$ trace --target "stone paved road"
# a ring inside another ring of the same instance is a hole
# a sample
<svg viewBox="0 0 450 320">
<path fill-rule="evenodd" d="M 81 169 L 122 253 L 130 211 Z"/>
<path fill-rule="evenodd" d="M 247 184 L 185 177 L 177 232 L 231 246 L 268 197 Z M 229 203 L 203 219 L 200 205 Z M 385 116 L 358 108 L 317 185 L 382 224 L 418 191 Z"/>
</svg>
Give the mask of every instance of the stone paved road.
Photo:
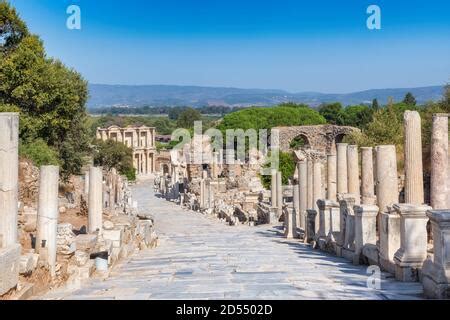
<svg viewBox="0 0 450 320">
<path fill-rule="evenodd" d="M 280 227 L 261 226 L 255 227 L 240 226 L 232 227 L 223 224 L 215 218 L 182 209 L 176 205 L 156 197 L 153 193 L 151 183 L 138 184 L 134 189 L 134 199 L 139 201 L 139 207 L 143 210 L 150 210 L 154 216 L 161 243 L 156 249 L 140 252 L 127 261 L 116 267 L 107 280 L 91 279 L 79 289 L 71 292 L 57 291 L 47 295 L 45 299 L 257 299 L 421 299 L 422 289 L 419 283 L 398 283 L 388 274 L 382 274 L 381 290 L 368 289 L 366 285 L 367 278 L 366 267 L 352 265 L 344 259 L 325 254 L 295 240 L 289 242 L 280 235 Z"/>
</svg>

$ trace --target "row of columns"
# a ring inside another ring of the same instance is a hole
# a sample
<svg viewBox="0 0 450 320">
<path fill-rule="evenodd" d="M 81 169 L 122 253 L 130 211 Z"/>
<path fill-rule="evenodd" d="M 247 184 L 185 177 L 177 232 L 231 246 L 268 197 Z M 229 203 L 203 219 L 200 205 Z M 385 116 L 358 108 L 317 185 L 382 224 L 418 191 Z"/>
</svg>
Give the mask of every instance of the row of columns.
<svg viewBox="0 0 450 320">
<path fill-rule="evenodd" d="M 438 114 L 433 117 L 431 163 L 431 203 L 434 209 L 424 203 L 423 165 L 422 158 L 421 119 L 416 111 L 405 111 L 404 118 L 405 203 L 399 203 L 399 189 L 397 169 L 396 147 L 391 145 L 361 148 L 361 181 L 359 167 L 359 154 L 357 146 L 340 143 L 336 145 L 337 155 L 327 155 L 327 196 L 320 198 L 319 179 L 319 165 L 312 159 L 300 160 L 298 164 L 299 180 L 299 208 L 305 208 L 303 203 L 306 203 L 310 220 L 306 227 L 308 232 L 315 233 L 314 237 L 307 235 L 307 239 L 326 243 L 338 235 L 334 245 L 336 254 L 352 259 L 354 263 L 366 261 L 379 264 L 386 270 L 395 273 L 397 279 L 404 281 L 418 280 L 418 270 L 423 268 L 425 292 L 430 297 L 449 297 L 444 288 L 449 288 L 449 281 L 441 276 L 449 272 L 450 258 L 446 257 L 445 250 L 450 250 L 450 241 L 445 237 L 445 232 L 450 230 L 450 212 L 447 200 L 448 140 L 448 120 L 447 115 Z M 427 231 L 426 226 L 429 219 L 432 223 L 435 248 L 433 259 L 424 263 L 427 257 Z M 377 254 L 364 257 L 363 251 L 368 245 L 377 248 Z M 376 161 L 375 166 L 373 160 L 373 150 L 375 150 Z M 301 201 L 302 192 L 308 199 Z M 315 226 L 312 230 L 307 229 L 311 223 Z M 312 207 L 310 195 L 316 204 Z M 312 166 L 312 175 L 308 169 Z"/>
</svg>

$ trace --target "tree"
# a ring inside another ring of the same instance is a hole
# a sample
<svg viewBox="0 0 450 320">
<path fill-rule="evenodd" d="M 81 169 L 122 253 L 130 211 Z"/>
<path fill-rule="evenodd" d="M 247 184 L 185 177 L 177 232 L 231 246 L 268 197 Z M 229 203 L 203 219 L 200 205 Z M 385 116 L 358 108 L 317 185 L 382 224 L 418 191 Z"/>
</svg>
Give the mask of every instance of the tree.
<svg viewBox="0 0 450 320">
<path fill-rule="evenodd" d="M 373 113 L 372 109 L 367 106 L 363 105 L 358 105 L 354 106 L 349 106 L 341 111 L 340 119 L 340 125 L 356 127 L 361 129 L 366 127 L 369 122 L 371 122 Z"/>
<path fill-rule="evenodd" d="M 322 104 L 319 108 L 319 113 L 326 119 L 327 123 L 333 124 L 336 125 L 341 125 L 342 119 L 341 120 L 342 112 L 342 105 L 339 103 L 330 103 L 326 104 Z"/>
<path fill-rule="evenodd" d="M 269 130 L 274 127 L 281 126 L 291 126 L 312 125 L 325 124 L 326 122 L 325 118 L 316 111 L 308 107 L 292 107 L 279 106 L 275 107 L 254 107 L 240 110 L 226 115 L 217 126 L 218 129 L 224 131 L 228 129 L 244 129 L 242 130 L 253 129 L 257 130 L 264 129 Z"/>
<path fill-rule="evenodd" d="M 416 100 L 412 93 L 410 92 L 408 92 L 405 96 L 404 101 L 403 99 L 403 103 L 409 106 L 415 106 L 416 104 Z"/>
<path fill-rule="evenodd" d="M 178 117 L 177 122 L 177 126 L 181 128 L 193 128 L 195 120 L 196 121 L 202 120 L 201 119 L 201 114 L 198 110 L 191 108 L 186 108 Z"/>
<path fill-rule="evenodd" d="M 96 146 L 95 147 L 96 151 L 94 157 L 94 164 L 97 166 L 101 166 L 109 170 L 113 168 L 116 168 L 120 174 L 126 175 L 129 180 L 133 182 L 136 178 L 136 173 L 133 164 L 132 149 L 128 147 L 122 143 L 111 140 L 104 141 L 98 140 L 95 142 Z"/>
<path fill-rule="evenodd" d="M 372 102 L 371 109 L 372 107 L 372 110 L 376 111 L 380 109 L 380 107 L 377 99 L 375 97 Z"/>
<path fill-rule="evenodd" d="M 17 13 L 15 9 L 11 7 L 9 3 L 3 0 L 0 0 L 0 54 L 5 53 L 10 50 L 14 49 L 22 40 L 25 37 L 29 35 L 28 29 L 26 25 L 20 18 Z"/>
<path fill-rule="evenodd" d="M 20 138 L 24 144 L 30 144 L 39 139 L 43 140 L 51 148 L 57 150 L 61 161 L 63 177 L 80 172 L 83 157 L 89 150 L 89 140 L 88 131 L 84 130 L 86 118 L 85 104 L 88 96 L 87 83 L 77 72 L 64 66 L 60 61 L 48 58 L 41 40 L 37 36 L 28 34 L 25 23 L 21 21 L 14 9 L 4 2 L 0 0 L 0 34 L 3 41 L 3 50 L 0 54 L 0 104 L 14 106 L 20 113 Z"/>
</svg>

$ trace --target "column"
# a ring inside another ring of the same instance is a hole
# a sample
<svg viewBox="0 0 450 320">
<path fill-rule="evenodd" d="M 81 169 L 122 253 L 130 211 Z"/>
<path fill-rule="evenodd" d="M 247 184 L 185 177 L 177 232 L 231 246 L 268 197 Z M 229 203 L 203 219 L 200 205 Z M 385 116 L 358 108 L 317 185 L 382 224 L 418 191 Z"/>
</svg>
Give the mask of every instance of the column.
<svg viewBox="0 0 450 320">
<path fill-rule="evenodd" d="M 319 209 L 317 204 L 317 200 L 325 198 L 323 197 L 322 178 L 322 164 L 319 159 L 320 158 L 316 157 L 313 162 L 313 209 L 317 211 Z"/>
<path fill-rule="evenodd" d="M 332 201 L 336 201 L 337 189 L 336 190 L 337 185 L 336 182 L 337 178 L 336 173 L 336 155 L 327 155 L 327 199 Z"/>
<path fill-rule="evenodd" d="M 38 214 L 37 221 L 36 252 L 40 253 L 43 260 L 49 268 L 52 277 L 56 276 L 55 268 L 56 262 L 57 243 L 56 241 L 57 235 L 58 213 L 58 199 L 59 177 L 59 166 L 43 166 L 40 168 L 39 189 Z"/>
<path fill-rule="evenodd" d="M 0 128 L 1 132 L 0 137 L 0 243 L 0 248 L 4 248 L 18 243 L 17 223 L 18 215 L 18 137 L 19 117 L 17 113 L 0 113 Z"/>
<path fill-rule="evenodd" d="M 299 226 L 304 230 L 306 230 L 306 221 L 307 199 L 307 162 L 305 158 L 304 160 L 300 160 L 298 164 L 299 186 L 299 209 L 300 213 L 299 222 Z"/>
<path fill-rule="evenodd" d="M 362 200 L 362 204 L 371 205 L 375 205 L 374 182 L 373 159 L 373 151 L 372 147 L 361 147 L 361 160 L 362 164 L 361 177 L 361 186 Z"/>
<path fill-rule="evenodd" d="M 314 208 L 313 197 L 313 163 L 312 159 L 310 155 L 308 155 L 307 164 L 307 209 L 312 209 Z"/>
<path fill-rule="evenodd" d="M 400 216 L 400 247 L 394 256 L 394 261 L 396 265 L 395 275 L 397 280 L 401 281 L 410 282 L 419 280 L 418 271 L 427 257 L 427 241 L 428 236 L 426 226 L 427 226 L 428 218 L 426 214 L 427 211 L 432 209 L 431 207 L 424 205 L 400 204 L 395 204 L 394 208 Z"/>
<path fill-rule="evenodd" d="M 394 145 L 376 146 L 377 184 L 377 201 L 380 212 L 386 212 L 388 206 L 391 206 L 399 201 L 398 194 L 397 164 L 396 155 L 396 149 Z"/>
<path fill-rule="evenodd" d="M 102 179 L 102 169 L 98 167 L 91 167 L 89 174 L 90 179 L 89 184 L 89 193 L 88 216 L 88 229 L 89 233 L 94 233 L 97 231 L 101 232 L 102 228 L 102 190 L 103 186 Z"/>
<path fill-rule="evenodd" d="M 86 196 L 89 192 L 89 171 L 86 171 L 84 177 L 84 190 Z"/>
<path fill-rule="evenodd" d="M 273 169 L 271 173 L 271 203 L 272 207 L 276 207 L 277 205 L 277 198 L 276 200 L 277 192 L 277 188 L 276 173 L 277 171 Z"/>
<path fill-rule="evenodd" d="M 300 217 L 300 213 L 299 206 L 300 208 L 299 199 L 299 186 L 298 181 L 295 181 L 293 187 L 293 201 L 294 213 L 296 218 L 296 222 L 297 222 L 296 226 L 297 228 L 298 224 Z"/>
<path fill-rule="evenodd" d="M 336 143 L 337 157 L 337 192 L 341 194 L 345 194 L 348 193 L 348 189 L 347 166 L 347 150 L 348 144 L 344 143 L 338 143 L 337 145 Z"/>
<path fill-rule="evenodd" d="M 282 179 L 282 173 L 279 171 L 278 170 L 276 175 L 277 181 L 277 189 L 276 187 L 277 193 L 277 214 L 280 218 L 283 213 L 283 198 Z"/>
<path fill-rule="evenodd" d="M 360 195 L 359 172 L 359 163 L 358 150 L 358 146 L 354 145 L 349 145 L 347 151 L 347 163 L 348 185 L 348 193 L 353 194 L 357 205 L 360 203 Z"/>
<path fill-rule="evenodd" d="M 447 183 L 448 167 L 448 114 L 433 114 L 432 125 L 431 150 L 431 176 L 430 197 L 432 209 L 444 209 L 448 208 L 447 199 L 448 187 Z"/>
<path fill-rule="evenodd" d="M 427 259 L 424 263 L 422 269 L 422 284 L 424 289 L 424 293 L 427 298 L 440 299 L 450 299 L 450 280 L 448 276 L 450 273 L 450 236 L 450 210 L 432 210 L 427 212 L 427 215 L 431 222 L 434 242 L 433 259 Z"/>
<path fill-rule="evenodd" d="M 405 202 L 409 204 L 415 204 L 419 205 L 424 203 L 423 177 L 422 154 L 422 145 L 421 122 L 420 114 L 416 111 L 404 111 L 404 149 L 405 171 Z"/>
</svg>

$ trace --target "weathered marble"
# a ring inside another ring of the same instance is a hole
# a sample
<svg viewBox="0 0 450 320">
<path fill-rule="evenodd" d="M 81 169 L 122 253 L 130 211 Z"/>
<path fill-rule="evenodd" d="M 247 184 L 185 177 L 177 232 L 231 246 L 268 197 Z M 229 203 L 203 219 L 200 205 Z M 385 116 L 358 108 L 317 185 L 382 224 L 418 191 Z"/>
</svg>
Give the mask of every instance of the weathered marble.
<svg viewBox="0 0 450 320">
<path fill-rule="evenodd" d="M 336 162 L 337 160 L 336 155 L 327 155 L 327 199 L 331 201 L 336 201 L 337 199 L 337 179 Z"/>
<path fill-rule="evenodd" d="M 394 256 L 394 261 L 396 264 L 396 279 L 400 281 L 419 281 L 419 274 L 418 269 L 421 267 L 427 256 L 427 230 L 426 228 L 428 220 L 426 213 L 431 207 L 424 205 L 400 204 L 395 204 L 394 208 L 400 216 L 400 247 Z"/>
<path fill-rule="evenodd" d="M 355 253 L 353 263 L 356 264 L 360 264 L 363 259 L 362 255 L 364 246 L 371 245 L 376 246 L 377 240 L 376 225 L 379 208 L 374 205 L 370 205 L 362 204 L 362 205 L 354 207 L 355 221 L 355 247 L 354 249 Z"/>
<path fill-rule="evenodd" d="M 375 193 L 374 180 L 373 154 L 373 147 L 361 147 L 361 191 L 361 196 L 362 204 L 370 205 L 374 205 L 376 201 Z"/>
<path fill-rule="evenodd" d="M 431 144 L 431 152 L 430 156 L 431 160 L 431 175 L 430 198 L 431 206 L 435 209 L 444 209 L 449 208 L 449 204 L 447 203 L 448 185 L 448 128 L 448 114 L 436 114 L 433 116 Z"/>
<path fill-rule="evenodd" d="M 56 264 L 57 242 L 57 228 L 59 211 L 58 210 L 59 166 L 42 166 L 40 169 L 39 193 L 37 225 L 36 248 L 36 252 L 40 254 L 42 249 L 45 249 L 45 256 L 41 257 L 48 267 L 52 277 L 56 276 L 55 268 Z"/>
<path fill-rule="evenodd" d="M 430 219 L 432 227 L 434 243 L 434 253 L 432 258 L 428 258 L 424 263 L 422 269 L 422 283 L 425 296 L 429 298 L 440 299 L 450 299 L 450 210 L 432 210 L 427 212 L 427 215 Z"/>
<path fill-rule="evenodd" d="M 101 232 L 102 228 L 103 215 L 102 204 L 102 190 L 103 186 L 102 177 L 102 169 L 98 167 L 91 167 L 89 175 L 90 180 L 89 183 L 89 192 L 88 215 L 88 229 L 89 233 L 93 233 L 98 231 Z"/>
<path fill-rule="evenodd" d="M 404 111 L 404 146 L 405 180 L 405 203 L 419 205 L 424 203 L 423 175 L 422 154 L 422 144 L 421 121 L 420 114 L 416 111 Z"/>
<path fill-rule="evenodd" d="M 336 143 L 337 157 L 337 192 L 341 194 L 345 194 L 348 193 L 348 185 L 347 162 L 347 150 L 348 144 L 344 143 L 338 143 L 337 145 Z"/>
<path fill-rule="evenodd" d="M 348 185 L 348 193 L 354 195 L 355 199 L 355 204 L 360 204 L 360 193 L 359 170 L 359 165 L 358 146 L 354 145 L 349 145 L 347 149 L 347 163 Z"/>
<path fill-rule="evenodd" d="M 382 146 L 377 146 L 376 149 L 377 180 L 376 184 L 377 190 L 377 201 L 380 212 L 386 212 L 389 206 L 391 206 L 399 201 L 397 166 L 396 153 L 396 149 L 394 145 L 386 145 Z"/>
</svg>

